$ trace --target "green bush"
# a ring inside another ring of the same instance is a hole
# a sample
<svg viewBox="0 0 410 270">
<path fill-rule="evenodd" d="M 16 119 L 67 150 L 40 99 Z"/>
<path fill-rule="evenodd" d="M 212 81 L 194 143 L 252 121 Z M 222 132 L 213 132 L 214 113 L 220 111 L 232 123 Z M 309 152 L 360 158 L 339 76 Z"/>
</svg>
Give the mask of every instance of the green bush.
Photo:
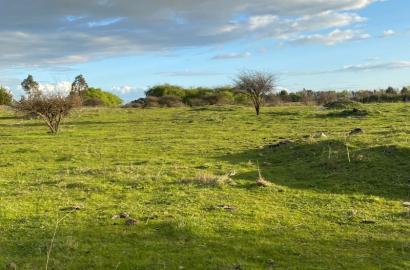
<svg viewBox="0 0 410 270">
<path fill-rule="evenodd" d="M 356 108 L 360 108 L 361 106 L 361 104 L 355 101 L 350 100 L 346 99 L 341 99 L 336 101 L 330 102 L 324 105 L 325 108 L 330 109 L 344 109 L 346 110 Z"/>
<path fill-rule="evenodd" d="M 0 105 L 6 105 L 10 106 L 12 104 L 13 98 L 12 94 L 6 89 L 0 86 Z"/>
<path fill-rule="evenodd" d="M 89 88 L 85 93 L 83 97 L 83 104 L 86 106 L 116 106 L 121 105 L 123 101 L 117 96 L 109 92 L 104 91 L 98 88 Z"/>
<path fill-rule="evenodd" d="M 151 88 L 147 91 L 145 92 L 146 96 L 153 96 L 157 97 L 170 96 L 174 96 L 182 98 L 184 97 L 186 92 L 182 87 L 168 84 L 164 84 L 162 85 L 157 85 Z"/>
</svg>

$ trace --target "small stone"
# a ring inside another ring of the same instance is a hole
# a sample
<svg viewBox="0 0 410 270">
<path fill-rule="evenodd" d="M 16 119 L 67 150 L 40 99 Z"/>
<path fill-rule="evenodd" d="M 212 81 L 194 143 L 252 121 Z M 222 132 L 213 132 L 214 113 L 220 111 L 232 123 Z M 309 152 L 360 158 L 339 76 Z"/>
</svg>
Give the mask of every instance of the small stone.
<svg viewBox="0 0 410 270">
<path fill-rule="evenodd" d="M 124 212 L 123 212 L 119 214 L 119 217 L 122 218 L 129 218 L 130 215 L 128 213 Z"/>
<path fill-rule="evenodd" d="M 373 220 L 362 220 L 361 223 L 364 224 L 374 224 L 377 222 Z"/>
<path fill-rule="evenodd" d="M 7 269 L 14 270 L 18 269 L 17 268 L 17 264 L 13 262 L 9 262 L 11 263 L 7 264 Z"/>
<path fill-rule="evenodd" d="M 258 186 L 267 187 L 272 185 L 272 183 L 262 178 L 259 178 L 256 182 L 256 183 Z"/>
<path fill-rule="evenodd" d="M 350 133 L 349 135 L 355 135 L 364 133 L 364 130 L 360 128 L 354 128 Z"/>
<path fill-rule="evenodd" d="M 128 213 L 124 212 L 122 212 L 122 213 L 114 215 L 112 218 L 113 219 L 121 219 L 119 218 L 123 219 L 131 217 L 130 216 Z"/>
<path fill-rule="evenodd" d="M 314 137 L 317 138 L 325 138 L 328 136 L 323 132 L 319 132 L 317 133 L 316 133 Z"/>
<path fill-rule="evenodd" d="M 222 209 L 228 211 L 234 211 L 235 209 L 235 207 L 234 206 L 226 205 L 218 205 L 217 208 Z"/>
<path fill-rule="evenodd" d="M 277 142 L 279 143 L 269 145 L 268 148 L 276 148 L 282 146 L 287 145 L 292 143 L 292 141 L 288 140 L 284 140 L 282 141 Z"/>
<path fill-rule="evenodd" d="M 76 205 L 72 206 L 59 209 L 62 211 L 77 211 L 83 209 L 83 206 L 79 205 Z"/>
<path fill-rule="evenodd" d="M 134 219 L 127 219 L 124 224 L 128 226 L 133 226 L 138 224 L 139 222 L 138 220 Z"/>
<path fill-rule="evenodd" d="M 235 170 L 234 170 L 230 172 L 228 172 L 230 173 L 227 175 L 231 177 L 236 175 L 237 174 Z"/>
<path fill-rule="evenodd" d="M 410 208 L 410 202 L 403 202 L 402 206 L 403 205 L 405 207 L 406 207 Z"/>
</svg>

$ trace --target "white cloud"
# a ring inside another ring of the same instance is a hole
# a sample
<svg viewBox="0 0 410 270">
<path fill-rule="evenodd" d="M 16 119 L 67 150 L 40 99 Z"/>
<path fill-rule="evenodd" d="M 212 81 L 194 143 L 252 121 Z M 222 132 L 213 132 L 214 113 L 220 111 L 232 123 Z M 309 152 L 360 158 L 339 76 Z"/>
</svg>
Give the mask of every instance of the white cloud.
<svg viewBox="0 0 410 270">
<path fill-rule="evenodd" d="M 256 0 L 252 1 L 244 0 L 204 0 L 199 2 L 195 0 L 159 0 L 155 1 L 133 0 L 74 0 L 66 1 L 44 0 L 40 1 L 14 0 L 11 6 L 8 0 L 0 0 L 0 50 L 3 54 L 0 58 L 0 67 L 60 65 L 75 63 L 81 63 L 95 59 L 113 56 L 134 54 L 147 51 L 159 51 L 172 50 L 176 48 L 199 47 L 222 44 L 247 38 L 294 39 L 299 36 L 308 36 L 324 30 L 356 25 L 366 20 L 355 12 L 371 4 L 377 0 Z M 340 42 L 351 40 L 341 38 Z M 324 38 L 326 44 L 332 43 Z"/>
<path fill-rule="evenodd" d="M 61 81 L 63 82 L 53 83 L 55 84 L 47 83 L 40 83 L 39 88 L 42 92 L 49 93 L 58 93 L 67 94 L 70 92 L 71 88 L 71 82 L 65 81 Z"/>
<path fill-rule="evenodd" d="M 331 46 L 348 41 L 367 39 L 372 37 L 368 34 L 353 30 L 341 30 L 337 29 L 325 35 L 321 34 L 307 35 L 302 35 L 294 39 L 290 40 L 291 43 L 304 44 L 324 44 L 328 46 Z"/>
<path fill-rule="evenodd" d="M 255 30 L 261 28 L 266 27 L 270 25 L 274 22 L 278 20 L 278 17 L 273 15 L 263 15 L 261 16 L 253 16 L 249 18 L 249 29 L 251 30 Z"/>
<path fill-rule="evenodd" d="M 390 30 L 385 30 L 382 35 L 382 37 L 389 37 L 394 35 L 397 33 L 393 30 L 389 29 Z"/>
<path fill-rule="evenodd" d="M 410 68 L 410 61 L 392 61 L 394 62 L 374 63 L 366 63 L 362 64 L 350 65 L 343 67 L 344 68 L 339 71 L 360 71 L 381 70 L 401 69 L 405 69 Z"/>
<path fill-rule="evenodd" d="M 247 58 L 251 56 L 251 54 L 250 52 L 246 52 L 240 53 L 232 52 L 234 53 L 227 53 L 215 55 L 215 56 L 210 59 L 215 60 L 223 60 L 236 59 L 240 59 Z"/>
</svg>

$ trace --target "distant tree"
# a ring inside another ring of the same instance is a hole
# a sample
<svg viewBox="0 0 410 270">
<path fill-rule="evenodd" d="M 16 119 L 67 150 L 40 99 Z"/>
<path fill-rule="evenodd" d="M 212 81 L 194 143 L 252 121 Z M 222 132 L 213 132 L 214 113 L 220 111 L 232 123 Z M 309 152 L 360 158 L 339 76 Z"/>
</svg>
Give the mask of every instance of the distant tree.
<svg viewBox="0 0 410 270">
<path fill-rule="evenodd" d="M 88 90 L 88 85 L 83 75 L 78 75 L 75 79 L 71 86 L 71 87 L 70 95 L 76 95 L 80 97 L 83 97 L 84 95 Z"/>
<path fill-rule="evenodd" d="M 400 90 L 401 95 L 406 95 L 410 94 L 410 90 L 406 87 L 403 87 L 401 91 Z"/>
<path fill-rule="evenodd" d="M 247 94 L 250 98 L 254 106 L 256 112 L 256 116 L 260 114 L 260 110 L 264 103 L 266 96 L 274 91 L 275 87 L 275 82 L 276 80 L 274 75 L 270 73 L 255 71 L 245 71 L 240 73 L 235 81 L 235 85 L 238 90 Z"/>
<path fill-rule="evenodd" d="M 312 90 L 303 89 L 300 93 L 301 98 L 301 102 L 303 102 L 305 104 L 310 104 L 314 103 L 316 98 L 315 97 L 315 92 Z"/>
<path fill-rule="evenodd" d="M 34 80 L 32 75 L 28 75 L 28 77 L 24 80 L 22 81 L 21 85 L 27 96 L 31 96 L 40 95 L 41 93 L 40 89 L 39 88 L 39 83 Z"/>
<path fill-rule="evenodd" d="M 0 105 L 5 105 L 9 106 L 11 105 L 13 100 L 13 96 L 12 96 L 11 92 L 4 88 L 5 87 L 0 86 Z"/>
<path fill-rule="evenodd" d="M 386 91 L 387 94 L 392 94 L 393 95 L 397 94 L 397 92 L 394 88 L 390 86 L 390 87 L 387 88 Z"/>
</svg>

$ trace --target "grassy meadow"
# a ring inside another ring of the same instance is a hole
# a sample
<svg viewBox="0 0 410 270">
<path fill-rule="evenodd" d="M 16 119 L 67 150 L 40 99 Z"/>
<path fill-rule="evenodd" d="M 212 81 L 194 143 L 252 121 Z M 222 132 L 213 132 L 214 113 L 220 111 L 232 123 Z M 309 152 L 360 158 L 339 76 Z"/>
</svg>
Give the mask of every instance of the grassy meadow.
<svg viewBox="0 0 410 270">
<path fill-rule="evenodd" d="M 166 269 L 410 269 L 410 209 L 403 206 L 403 202 L 410 201 L 410 105 L 402 103 L 364 105 L 370 115 L 362 117 L 348 117 L 338 111 L 326 110 L 316 106 L 283 106 L 264 108 L 258 118 L 250 107 L 222 107 L 155 109 L 131 109 L 101 108 L 76 111 L 65 121 L 60 134 L 52 136 L 40 120 L 27 120 L 2 107 L 0 114 L 0 269 Z M 273 184 L 266 187 L 257 186 L 258 166 L 261 176 Z M 126 225 L 128 219 L 116 218 L 122 212 L 128 212 L 134 223 Z M 364 133 L 347 137 L 352 128 L 362 128 Z M 285 140 L 290 142 L 275 146 Z"/>
</svg>

